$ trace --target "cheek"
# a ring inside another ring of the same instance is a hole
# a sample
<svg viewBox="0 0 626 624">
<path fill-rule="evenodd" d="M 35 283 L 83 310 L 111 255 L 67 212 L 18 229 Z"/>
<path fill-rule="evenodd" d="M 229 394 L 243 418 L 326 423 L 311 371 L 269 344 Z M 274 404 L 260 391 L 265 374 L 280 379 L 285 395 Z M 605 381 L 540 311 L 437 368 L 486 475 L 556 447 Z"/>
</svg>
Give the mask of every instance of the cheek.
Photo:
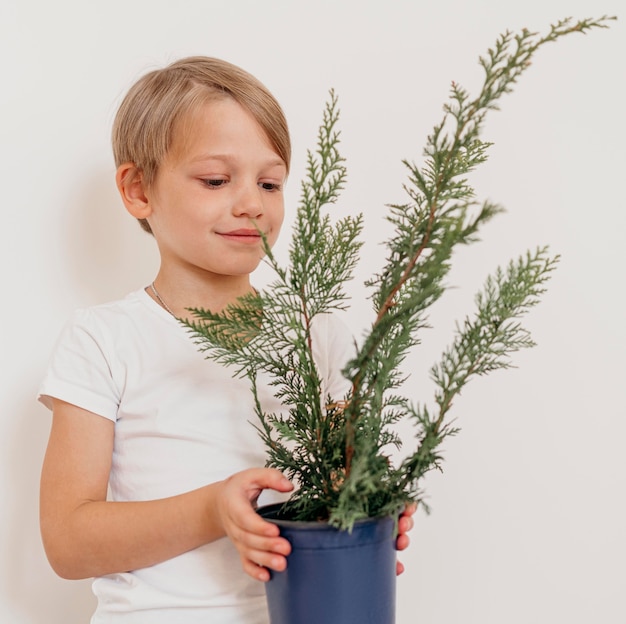
<svg viewBox="0 0 626 624">
<path fill-rule="evenodd" d="M 284 220 L 285 212 L 284 203 L 284 199 L 281 198 L 281 200 L 277 207 L 276 212 L 276 224 L 277 230 L 281 231 L 280 230 Z"/>
<path fill-rule="evenodd" d="M 270 248 L 273 248 L 279 236 L 280 230 L 280 226 L 275 226 L 270 233 L 266 236 L 267 242 Z"/>
<path fill-rule="evenodd" d="M 284 208 L 281 208 L 281 209 L 278 215 L 277 213 L 276 222 L 276 228 L 279 233 L 280 231 L 284 221 L 284 216 L 285 216 L 284 212 Z"/>
<path fill-rule="evenodd" d="M 275 243 L 279 236 L 284 219 L 284 204 L 282 200 L 271 208 L 271 227 L 267 238 L 271 248 Z"/>
</svg>

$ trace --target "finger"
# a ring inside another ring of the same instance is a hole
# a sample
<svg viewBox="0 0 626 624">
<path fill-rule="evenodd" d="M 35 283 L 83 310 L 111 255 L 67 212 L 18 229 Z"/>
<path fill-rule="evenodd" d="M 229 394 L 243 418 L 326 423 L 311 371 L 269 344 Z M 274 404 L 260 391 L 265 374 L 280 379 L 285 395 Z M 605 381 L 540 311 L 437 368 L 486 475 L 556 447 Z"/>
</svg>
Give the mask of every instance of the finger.
<svg viewBox="0 0 626 624">
<path fill-rule="evenodd" d="M 284 557 L 279 557 L 275 555 L 269 557 L 267 553 L 257 552 L 252 552 L 252 558 L 241 556 L 241 561 L 244 572 L 253 578 L 259 581 L 269 581 L 270 577 L 270 569 L 281 572 L 287 568 L 287 559 Z"/>
<path fill-rule="evenodd" d="M 277 525 L 267 521 L 257 514 L 255 510 L 251 507 L 249 503 L 245 503 L 237 505 L 233 504 L 229 511 L 228 516 L 230 528 L 229 533 L 232 538 L 245 540 L 245 535 L 256 536 L 264 538 L 274 538 L 278 537 L 280 531 Z"/>
<path fill-rule="evenodd" d="M 396 561 L 396 575 L 398 576 L 402 574 L 405 570 L 405 568 L 403 564 L 399 561 Z"/>
<path fill-rule="evenodd" d="M 246 472 L 246 477 L 250 479 L 248 489 L 258 496 L 257 490 L 270 489 L 285 493 L 293 490 L 294 486 L 279 470 L 268 468 L 260 468 L 256 469 L 252 469 Z"/>
<path fill-rule="evenodd" d="M 399 535 L 396 541 L 396 549 L 399 550 L 404 550 L 409 547 L 410 542 L 410 538 L 406 535 Z"/>
<path fill-rule="evenodd" d="M 252 506 L 251 502 L 241 490 L 231 489 L 224 498 L 223 515 L 223 523 L 228 534 L 232 537 L 241 533 L 249 533 L 269 537 L 276 537 L 279 533 L 279 529 L 277 525 L 263 519 Z"/>
<path fill-rule="evenodd" d="M 250 532 L 271 536 L 278 535 L 278 529 L 276 525 L 262 519 L 255 511 L 257 498 L 264 489 L 271 489 L 285 493 L 293 490 L 294 486 L 279 470 L 262 468 L 245 471 L 238 476 L 244 481 L 243 487 L 240 491 L 242 495 L 233 497 L 229 514 L 232 522 Z"/>
<path fill-rule="evenodd" d="M 403 534 L 409 532 L 414 526 L 414 521 L 412 517 L 408 516 L 404 516 L 399 519 L 398 524 L 398 533 Z"/>
<path fill-rule="evenodd" d="M 266 582 L 270 580 L 270 575 L 269 571 L 265 568 L 258 565 L 248 560 L 242 560 L 242 565 L 244 572 L 250 576 L 254 579 L 262 582 Z"/>
<path fill-rule="evenodd" d="M 415 514 L 417 509 L 417 503 L 408 503 L 405 507 L 401 514 L 401 517 L 409 517 Z"/>
<path fill-rule="evenodd" d="M 287 558 L 276 554 L 263 551 L 258 551 L 252 550 L 244 556 L 242 554 L 242 559 L 244 563 L 244 568 L 246 563 L 254 564 L 258 567 L 270 569 L 279 572 L 285 570 L 287 566 Z"/>
<path fill-rule="evenodd" d="M 262 552 L 271 553 L 285 557 L 291 553 L 291 545 L 287 539 L 279 537 L 275 538 L 266 538 L 253 534 L 244 533 L 237 535 L 232 535 L 231 539 L 239 551 L 241 553 L 247 557 L 252 559 L 258 563 L 262 563 L 249 554 L 255 552 Z"/>
</svg>

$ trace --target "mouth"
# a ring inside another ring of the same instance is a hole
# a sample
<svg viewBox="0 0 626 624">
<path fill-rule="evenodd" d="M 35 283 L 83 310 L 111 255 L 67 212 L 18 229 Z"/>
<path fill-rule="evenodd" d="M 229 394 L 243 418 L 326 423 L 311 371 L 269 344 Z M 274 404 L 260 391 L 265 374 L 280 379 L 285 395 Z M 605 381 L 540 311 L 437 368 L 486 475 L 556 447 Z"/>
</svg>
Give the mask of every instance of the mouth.
<svg viewBox="0 0 626 624">
<path fill-rule="evenodd" d="M 225 239 L 250 244 L 259 243 L 263 238 L 257 229 L 238 229 L 232 231 L 222 232 L 218 234 Z"/>
</svg>

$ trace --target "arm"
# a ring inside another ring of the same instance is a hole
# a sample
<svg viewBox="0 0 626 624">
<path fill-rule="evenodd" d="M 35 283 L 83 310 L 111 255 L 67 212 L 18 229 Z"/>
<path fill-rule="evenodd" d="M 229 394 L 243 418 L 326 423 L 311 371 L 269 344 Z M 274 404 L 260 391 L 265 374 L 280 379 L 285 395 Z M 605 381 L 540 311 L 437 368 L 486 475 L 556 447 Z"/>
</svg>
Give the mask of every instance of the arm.
<svg viewBox="0 0 626 624">
<path fill-rule="evenodd" d="M 137 502 L 109 502 L 106 498 L 114 435 L 114 422 L 62 401 L 55 400 L 52 427 L 41 478 L 40 511 L 41 532 L 46 553 L 53 568 L 60 576 L 75 579 L 126 571 L 153 565 L 225 536 L 229 537 L 238 549 L 245 572 L 260 580 L 269 579 L 268 567 L 278 570 L 286 567 L 285 557 L 289 552 L 289 543 L 278 536 L 278 528 L 260 518 L 253 510 L 253 503 L 264 488 L 288 491 L 293 487 L 278 471 L 260 468 L 243 471 L 225 480 L 179 495 L 158 500 Z"/>
</svg>

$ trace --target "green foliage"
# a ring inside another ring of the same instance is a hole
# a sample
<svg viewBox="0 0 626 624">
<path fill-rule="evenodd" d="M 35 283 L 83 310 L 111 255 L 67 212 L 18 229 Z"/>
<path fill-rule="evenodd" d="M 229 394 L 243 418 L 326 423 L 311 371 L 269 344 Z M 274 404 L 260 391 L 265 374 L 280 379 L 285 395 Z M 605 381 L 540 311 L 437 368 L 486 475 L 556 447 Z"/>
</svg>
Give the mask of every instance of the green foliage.
<svg viewBox="0 0 626 624">
<path fill-rule="evenodd" d="M 476 313 L 458 325 L 453 341 L 430 371 L 436 386 L 433 407 L 412 404 L 401 392 L 404 378 L 400 368 L 408 352 L 418 344 L 431 305 L 443 295 L 455 248 L 477 242 L 480 229 L 503 209 L 487 201 L 479 202 L 466 176 L 487 159 L 488 144 L 480 139 L 487 111 L 495 110 L 501 96 L 509 92 L 540 47 L 567 34 L 608 26 L 609 16 L 595 20 L 559 21 L 543 37 L 524 29 L 520 34 L 504 33 L 480 60 L 485 79 L 475 99 L 453 82 L 442 120 L 428 137 L 421 167 L 408 161 L 407 204 L 389 206 L 393 234 L 386 243 L 387 257 L 383 267 L 368 283 L 375 318 L 343 372 L 352 387 L 345 397 L 322 397 L 322 381 L 314 358 L 311 327 L 316 316 L 347 308 L 346 282 L 352 278 L 361 245 L 362 216 L 342 218 L 333 223 L 323 209 L 336 201 L 347 174 L 339 149 L 337 96 L 332 91 L 324 112 L 315 153 L 308 152 L 307 176 L 304 180 L 289 253 L 289 267 L 281 267 L 266 243 L 267 261 L 277 277 L 263 293 L 249 294 L 220 313 L 192 308 L 196 321 L 186 322 L 201 350 L 250 379 L 259 420 L 258 429 L 268 449 L 268 465 L 280 469 L 301 485 L 289 501 L 290 512 L 298 519 L 328 519 L 339 527 L 350 528 L 356 520 L 398 510 L 407 501 L 423 501 L 419 482 L 427 472 L 441 465 L 441 442 L 458 431 L 446 419 L 454 399 L 472 377 L 509 367 L 511 354 L 534 343 L 519 319 L 537 303 L 558 260 L 545 247 L 527 253 L 490 276 L 476 298 Z M 417 445 L 397 467 L 387 456 L 391 447 L 401 445 L 392 426 L 405 417 L 415 424 Z M 257 374 L 262 371 L 270 376 L 276 395 L 287 406 L 284 414 L 265 413 L 257 396 Z"/>
</svg>

